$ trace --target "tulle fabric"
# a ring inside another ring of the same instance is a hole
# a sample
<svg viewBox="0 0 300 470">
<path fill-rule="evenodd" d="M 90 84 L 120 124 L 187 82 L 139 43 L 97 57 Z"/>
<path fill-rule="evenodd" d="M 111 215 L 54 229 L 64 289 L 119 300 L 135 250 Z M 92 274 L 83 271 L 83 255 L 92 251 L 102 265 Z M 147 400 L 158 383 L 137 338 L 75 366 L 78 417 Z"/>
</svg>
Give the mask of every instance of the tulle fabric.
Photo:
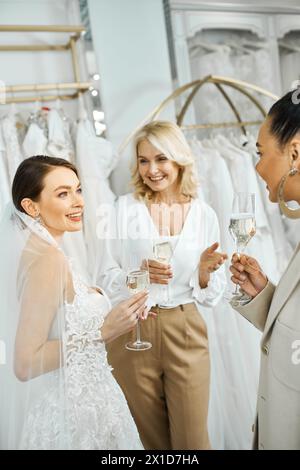
<svg viewBox="0 0 300 470">
<path fill-rule="evenodd" d="M 37 355 L 35 363 L 30 364 L 27 359 L 30 355 L 30 348 L 36 348 L 35 340 L 53 319 L 51 313 L 55 304 L 63 304 L 63 289 L 65 273 L 55 254 L 61 255 L 54 239 L 32 219 L 14 210 L 13 206 L 9 204 L 2 219 L 0 229 L 0 255 L 1 259 L 0 278 L 0 291 L 2 307 L 0 317 L 0 336 L 5 346 L 6 361 L 0 368 L 0 449 L 21 449 L 25 440 L 24 431 L 26 427 L 26 419 L 35 402 L 42 396 L 46 397 L 54 387 L 59 391 L 57 399 L 63 410 L 67 409 L 63 401 L 65 395 L 58 385 L 64 383 L 63 376 L 65 370 L 61 367 L 63 360 L 62 350 L 57 337 L 57 346 L 55 366 L 56 373 L 51 372 L 45 373 L 43 352 Z M 57 441 L 58 448 L 65 448 L 67 436 L 65 432 L 60 432 Z M 57 315 L 56 320 L 58 334 L 63 331 L 63 316 Z M 32 341 L 27 339 L 32 333 Z M 56 278 L 55 286 L 51 283 Z M 61 426 L 58 420 L 57 426 Z M 49 280 L 44 283 L 43 279 Z"/>
</svg>

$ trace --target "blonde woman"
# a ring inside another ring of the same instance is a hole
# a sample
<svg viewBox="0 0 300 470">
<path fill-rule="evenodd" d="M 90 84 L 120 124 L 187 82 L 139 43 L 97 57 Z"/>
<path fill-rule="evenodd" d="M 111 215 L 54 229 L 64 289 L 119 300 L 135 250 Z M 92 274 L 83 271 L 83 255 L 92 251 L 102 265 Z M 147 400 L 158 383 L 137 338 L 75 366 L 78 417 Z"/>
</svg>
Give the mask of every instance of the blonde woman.
<svg viewBox="0 0 300 470">
<path fill-rule="evenodd" d="M 108 359 L 114 370 L 114 375 L 124 391 L 144 445 L 146 449 L 210 449 L 210 443 L 207 427 L 210 375 L 210 364 L 206 323 L 201 315 L 201 306 L 215 306 L 221 297 L 225 286 L 224 267 L 220 267 L 228 256 L 217 251 L 219 238 L 219 225 L 214 211 L 206 204 L 197 198 L 197 183 L 194 170 L 194 160 L 184 136 L 178 126 L 170 122 L 154 121 L 141 128 L 135 136 L 135 153 L 132 171 L 132 184 L 135 191 L 119 198 L 116 211 L 116 238 L 108 243 L 99 279 L 115 303 L 128 296 L 126 289 L 126 269 L 129 255 L 136 253 L 148 260 L 151 285 L 149 306 L 154 314 L 141 323 L 141 338 L 152 343 L 152 348 L 145 351 L 127 351 L 124 345 L 133 338 L 131 333 L 122 336 L 108 345 Z M 169 265 L 153 259 L 153 244 L 161 240 L 160 234 L 170 233 L 163 240 L 171 244 L 173 253 Z M 164 292 L 167 286 L 168 292 L 167 299 Z"/>
</svg>

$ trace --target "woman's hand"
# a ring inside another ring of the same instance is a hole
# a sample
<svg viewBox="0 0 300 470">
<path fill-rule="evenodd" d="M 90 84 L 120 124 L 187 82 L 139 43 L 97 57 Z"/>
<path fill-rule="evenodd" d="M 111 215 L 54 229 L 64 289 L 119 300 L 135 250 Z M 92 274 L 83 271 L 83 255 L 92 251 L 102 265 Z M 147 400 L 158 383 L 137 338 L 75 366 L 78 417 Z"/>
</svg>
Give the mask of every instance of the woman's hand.
<svg viewBox="0 0 300 470">
<path fill-rule="evenodd" d="M 121 302 L 109 312 L 104 321 L 101 331 L 102 338 L 105 343 L 107 343 L 132 330 L 135 326 L 139 317 L 143 314 L 146 307 L 145 305 L 148 295 L 148 291 L 143 291 L 134 295 L 128 299 Z"/>
<path fill-rule="evenodd" d="M 231 261 L 232 263 L 230 267 L 230 270 L 233 275 L 231 278 L 232 282 L 241 286 L 243 291 L 252 297 L 256 297 L 266 286 L 268 282 L 267 276 L 263 272 L 258 262 L 253 258 L 242 254 L 240 258 L 237 254 L 234 254 Z"/>
<path fill-rule="evenodd" d="M 172 272 L 171 265 L 162 263 L 158 261 L 149 259 L 148 262 L 150 281 L 150 283 L 161 284 L 168 285 L 169 281 L 173 276 Z"/>
<path fill-rule="evenodd" d="M 216 242 L 211 246 L 204 250 L 200 257 L 199 270 L 199 283 L 201 288 L 207 287 L 210 277 L 211 273 L 212 273 L 221 267 L 221 266 L 225 261 L 228 257 L 226 253 L 220 253 L 216 251 L 220 244 Z"/>
</svg>

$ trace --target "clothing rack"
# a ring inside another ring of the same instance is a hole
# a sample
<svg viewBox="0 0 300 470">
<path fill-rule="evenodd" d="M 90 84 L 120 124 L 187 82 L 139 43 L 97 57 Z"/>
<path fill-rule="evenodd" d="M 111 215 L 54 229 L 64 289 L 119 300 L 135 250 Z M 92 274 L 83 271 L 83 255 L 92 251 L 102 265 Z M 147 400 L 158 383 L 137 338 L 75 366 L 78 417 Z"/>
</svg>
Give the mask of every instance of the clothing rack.
<svg viewBox="0 0 300 470">
<path fill-rule="evenodd" d="M 6 104 L 20 102 L 53 101 L 57 99 L 64 100 L 69 100 L 77 98 L 83 92 L 85 92 L 92 87 L 92 82 L 82 82 L 80 79 L 80 70 L 77 52 L 76 43 L 81 36 L 85 33 L 85 27 L 78 25 L 0 25 L 0 32 L 34 32 L 67 33 L 69 36 L 68 42 L 63 44 L 41 44 L 0 45 L 0 52 L 27 51 L 41 52 L 44 51 L 65 51 L 69 50 L 71 52 L 74 78 L 73 82 L 64 83 L 17 85 L 10 85 L 0 86 L 0 96 L 6 96 L 7 92 L 12 94 L 22 92 L 35 92 L 37 95 L 14 97 L 6 98 L 2 104 Z M 39 91 L 50 91 L 55 89 L 57 94 L 39 95 L 36 93 Z M 59 94 L 59 90 L 76 90 L 69 94 Z"/>
<path fill-rule="evenodd" d="M 122 153 L 138 129 L 148 122 L 157 119 L 162 111 L 172 102 L 173 102 L 184 93 L 190 89 L 190 92 L 183 104 L 176 118 L 176 123 L 184 130 L 217 128 L 240 127 L 246 136 L 246 127 L 261 124 L 262 120 L 248 121 L 243 121 L 241 116 L 238 110 L 226 91 L 224 87 L 229 87 L 235 89 L 248 98 L 251 103 L 258 109 L 264 120 L 267 112 L 256 97 L 249 91 L 256 92 L 261 95 L 266 96 L 276 101 L 280 98 L 276 95 L 256 85 L 239 80 L 221 76 L 209 75 L 205 77 L 188 83 L 178 88 L 150 112 L 137 128 L 127 136 L 119 148 L 119 152 Z M 199 89 L 207 83 L 214 84 L 232 110 L 237 121 L 205 124 L 183 125 L 183 121 L 187 111 Z"/>
</svg>

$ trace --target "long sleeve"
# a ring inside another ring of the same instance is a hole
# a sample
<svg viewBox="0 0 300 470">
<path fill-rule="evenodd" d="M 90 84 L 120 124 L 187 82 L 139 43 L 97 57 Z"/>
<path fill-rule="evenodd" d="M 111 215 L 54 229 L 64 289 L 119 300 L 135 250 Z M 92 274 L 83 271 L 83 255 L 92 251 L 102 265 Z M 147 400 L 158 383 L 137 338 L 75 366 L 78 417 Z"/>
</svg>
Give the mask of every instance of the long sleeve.
<svg viewBox="0 0 300 470">
<path fill-rule="evenodd" d="M 240 307 L 232 307 L 237 311 L 245 318 L 261 331 L 265 330 L 264 329 L 270 306 L 274 293 L 276 287 L 269 281 L 266 286 L 252 301 L 245 305 Z"/>
<path fill-rule="evenodd" d="M 215 242 L 220 240 L 219 226 L 216 214 L 208 205 L 198 200 L 193 202 L 182 230 L 176 240 L 172 240 L 173 248 L 173 255 L 170 262 L 173 270 L 173 277 L 168 286 L 169 301 L 167 306 L 177 305 L 194 301 L 209 307 L 216 305 L 222 296 L 226 283 L 224 266 L 212 275 L 207 288 L 201 290 L 199 283 L 198 267 L 201 253 Z M 144 204 L 136 201 L 131 194 L 120 197 L 116 206 L 115 217 L 111 218 L 109 231 L 112 235 L 106 238 L 101 259 L 97 262 L 98 266 L 97 285 L 104 288 L 114 305 L 129 296 L 126 286 L 126 267 L 131 254 L 136 254 L 142 259 L 150 259 L 153 254 L 152 247 L 153 240 L 157 238 L 157 234 L 147 209 Z M 157 304 L 162 304 L 165 297 L 165 286 L 158 284 L 151 284 L 147 306 L 150 307 Z"/>
</svg>

